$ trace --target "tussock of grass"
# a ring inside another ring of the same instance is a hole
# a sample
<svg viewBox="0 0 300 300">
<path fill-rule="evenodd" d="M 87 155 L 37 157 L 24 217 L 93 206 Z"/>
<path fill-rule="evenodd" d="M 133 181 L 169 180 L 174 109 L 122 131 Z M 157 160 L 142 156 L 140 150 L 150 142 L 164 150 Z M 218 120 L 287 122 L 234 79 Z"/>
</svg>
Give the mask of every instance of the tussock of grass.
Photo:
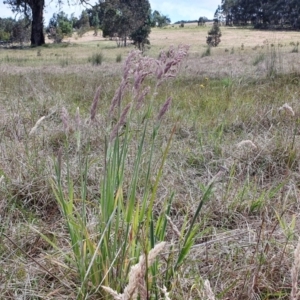
<svg viewBox="0 0 300 300">
<path fill-rule="evenodd" d="M 93 54 L 90 58 L 89 56 L 88 61 L 92 63 L 92 65 L 101 65 L 103 60 L 103 54 L 101 53 L 95 53 L 97 54 Z"/>
<path fill-rule="evenodd" d="M 202 53 L 201 57 L 203 58 L 204 57 L 212 55 L 211 54 L 211 46 L 207 46 L 206 50 Z"/>
<path fill-rule="evenodd" d="M 119 63 L 122 61 L 122 54 L 118 54 L 116 57 L 116 62 Z"/>
<path fill-rule="evenodd" d="M 259 53 L 255 58 L 253 62 L 254 67 L 255 66 L 259 64 L 259 63 L 264 61 L 265 57 L 265 54 L 263 53 Z"/>
</svg>

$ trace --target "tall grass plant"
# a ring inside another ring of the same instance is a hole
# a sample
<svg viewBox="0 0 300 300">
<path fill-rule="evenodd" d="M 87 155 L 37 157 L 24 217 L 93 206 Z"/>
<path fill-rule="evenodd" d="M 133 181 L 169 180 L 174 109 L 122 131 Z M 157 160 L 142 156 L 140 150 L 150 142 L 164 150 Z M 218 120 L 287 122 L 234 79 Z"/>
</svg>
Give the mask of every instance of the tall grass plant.
<svg viewBox="0 0 300 300">
<path fill-rule="evenodd" d="M 163 119 L 171 104 L 170 96 L 156 114 L 153 108 L 153 102 L 163 81 L 174 76 L 179 65 L 187 54 L 188 46 L 181 46 L 177 49 L 170 48 L 168 56 L 163 52 L 159 60 L 143 57 L 141 53 L 136 51 L 130 53 L 124 65 L 122 80 L 112 100 L 110 109 L 107 116 L 107 125 L 115 117 L 117 121 L 108 127 L 105 138 L 104 153 L 104 162 L 102 175 L 99 179 L 99 199 L 88 200 L 88 176 L 95 162 L 89 161 L 88 154 L 82 152 L 80 137 L 80 126 L 76 128 L 78 162 L 80 171 L 80 189 L 76 192 L 67 155 L 68 143 L 59 152 L 56 165 L 56 178 L 52 184 L 54 193 L 68 228 L 69 240 L 73 254 L 67 259 L 76 268 L 80 284 L 77 291 L 77 299 L 86 299 L 89 295 L 97 293 L 108 299 L 107 293 L 112 294 L 116 299 L 122 294 L 125 299 L 146 299 L 150 296 L 159 299 L 161 293 L 159 288 L 167 287 L 169 292 L 172 288 L 172 282 L 193 244 L 197 226 L 195 222 L 204 202 L 207 200 L 211 186 L 208 187 L 191 221 L 184 224 L 177 244 L 167 243 L 166 237 L 173 197 L 172 193 L 162 202 L 159 212 L 155 212 L 157 192 L 175 129 L 175 125 L 169 134 L 159 160 L 154 159 L 154 151 L 159 138 L 159 130 L 163 123 Z M 101 92 L 101 87 L 97 91 L 91 107 L 89 126 L 97 126 L 97 107 Z M 152 94 L 146 83 L 148 76 L 157 80 Z M 67 112 L 63 110 L 62 117 L 66 134 L 68 136 L 68 121 Z M 163 250 L 167 258 L 165 263 L 159 262 L 157 258 Z M 129 172 L 128 161 L 134 164 Z M 91 230 L 90 218 L 95 219 Z M 77 124 L 79 124 L 79 115 L 77 115 Z"/>
</svg>

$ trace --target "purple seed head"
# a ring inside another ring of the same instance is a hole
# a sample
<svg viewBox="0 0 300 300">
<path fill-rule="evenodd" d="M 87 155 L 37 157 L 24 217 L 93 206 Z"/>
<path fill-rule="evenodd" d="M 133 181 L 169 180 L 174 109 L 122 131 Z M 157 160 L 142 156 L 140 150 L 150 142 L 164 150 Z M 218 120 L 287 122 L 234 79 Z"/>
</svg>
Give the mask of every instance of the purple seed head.
<svg viewBox="0 0 300 300">
<path fill-rule="evenodd" d="M 101 87 L 99 86 L 95 94 L 91 107 L 90 112 L 90 116 L 92 122 L 95 118 L 97 110 L 97 106 L 100 98 L 100 95 Z"/>
<path fill-rule="evenodd" d="M 158 121 L 161 121 L 162 118 L 168 110 L 171 104 L 172 99 L 170 96 L 163 105 L 160 110 L 157 118 Z"/>
<path fill-rule="evenodd" d="M 114 140 L 117 135 L 119 131 L 126 123 L 126 118 L 129 110 L 131 106 L 131 103 L 129 103 L 125 108 L 122 113 L 118 122 L 117 123 L 114 127 L 111 133 L 110 137 L 110 141 Z"/>
</svg>

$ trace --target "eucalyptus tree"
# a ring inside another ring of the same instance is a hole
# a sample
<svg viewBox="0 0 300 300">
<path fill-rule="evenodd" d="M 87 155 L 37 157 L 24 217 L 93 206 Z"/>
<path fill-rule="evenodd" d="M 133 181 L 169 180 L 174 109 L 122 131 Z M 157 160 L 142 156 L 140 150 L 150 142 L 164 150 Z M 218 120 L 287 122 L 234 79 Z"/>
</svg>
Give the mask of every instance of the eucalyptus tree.
<svg viewBox="0 0 300 300">
<path fill-rule="evenodd" d="M 101 19 L 100 21 L 102 30 L 104 36 L 116 36 L 122 40 L 122 45 L 126 46 L 128 37 L 129 37 L 140 28 L 145 26 L 148 22 L 149 15 L 150 9 L 150 4 L 148 0 L 109 0 L 103 1 L 101 0 L 99 4 L 100 8 Z M 147 30 L 143 32 L 147 32 Z"/>
<path fill-rule="evenodd" d="M 171 19 L 166 15 L 161 14 L 161 13 L 156 10 L 151 14 L 151 19 L 152 27 L 158 26 L 156 27 L 162 27 L 167 25 L 171 23 Z"/>
<path fill-rule="evenodd" d="M 31 46 L 40 46 L 45 44 L 44 30 L 44 26 L 43 22 L 44 20 L 44 16 L 45 0 L 5 0 L 3 3 L 9 5 L 13 12 L 24 14 L 27 19 L 28 17 L 31 21 Z M 62 4 L 62 0 L 55 0 L 59 5 Z M 80 0 L 81 3 L 87 1 L 83 0 Z"/>
</svg>

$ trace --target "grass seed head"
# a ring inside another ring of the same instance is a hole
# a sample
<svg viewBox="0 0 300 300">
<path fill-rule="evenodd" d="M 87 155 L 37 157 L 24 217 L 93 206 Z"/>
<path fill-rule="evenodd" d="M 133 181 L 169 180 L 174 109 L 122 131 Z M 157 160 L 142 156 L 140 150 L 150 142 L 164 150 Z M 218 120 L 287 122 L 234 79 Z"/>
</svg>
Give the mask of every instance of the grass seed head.
<svg viewBox="0 0 300 300">
<path fill-rule="evenodd" d="M 159 244 L 155 245 L 155 247 L 149 251 L 147 259 L 147 266 L 146 263 L 146 257 L 144 254 L 140 256 L 139 261 L 136 265 L 132 266 L 129 275 L 129 284 L 125 287 L 123 295 L 123 300 L 136 299 L 141 294 L 141 299 L 147 299 L 147 292 L 145 278 L 146 270 L 146 266 L 150 267 L 154 262 L 158 255 L 164 250 L 166 246 L 166 242 L 160 242 Z"/>
<path fill-rule="evenodd" d="M 61 114 L 61 118 L 64 128 L 65 133 L 68 133 L 69 129 L 69 115 L 67 109 L 64 107 L 62 107 Z"/>
<path fill-rule="evenodd" d="M 204 283 L 204 290 L 206 295 L 206 299 L 209 300 L 215 300 L 215 296 L 211 288 L 209 280 L 205 280 Z"/>
<path fill-rule="evenodd" d="M 99 86 L 95 94 L 92 104 L 90 111 L 90 115 L 91 121 L 94 121 L 95 117 L 96 117 L 97 107 L 100 97 L 100 95 L 101 87 Z"/>
<path fill-rule="evenodd" d="M 125 108 L 122 113 L 119 120 L 115 126 L 114 127 L 111 133 L 110 137 L 110 141 L 112 141 L 117 135 L 119 131 L 126 123 L 126 118 L 129 110 L 131 106 L 130 102 Z"/>
<path fill-rule="evenodd" d="M 162 121 L 161 120 L 165 114 L 168 110 L 171 104 L 172 99 L 170 96 L 163 105 L 160 110 L 157 118 L 158 121 Z"/>
<path fill-rule="evenodd" d="M 177 227 L 173 222 L 169 216 L 167 215 L 166 214 L 166 218 L 170 224 L 172 229 L 179 239 L 181 238 L 181 234 Z"/>
<path fill-rule="evenodd" d="M 137 110 L 143 105 L 144 101 L 145 98 L 150 91 L 151 88 L 148 86 L 144 88 L 142 92 L 140 92 L 137 98 L 136 108 Z"/>
<path fill-rule="evenodd" d="M 39 119 L 38 120 L 37 122 L 36 122 L 34 126 L 29 133 L 29 136 L 35 133 L 37 129 L 41 123 L 41 122 L 47 117 L 43 116 Z"/>
<path fill-rule="evenodd" d="M 170 295 L 169 297 L 169 292 L 168 292 L 166 287 L 164 285 L 162 289 L 160 289 L 162 292 L 165 298 L 165 300 L 171 300 Z"/>
<path fill-rule="evenodd" d="M 113 112 L 116 107 L 120 107 L 122 99 L 126 89 L 128 82 L 128 81 L 123 79 L 120 85 L 116 91 L 113 98 L 111 102 L 111 105 L 109 111 L 109 115 L 111 116 Z"/>
<path fill-rule="evenodd" d="M 250 140 L 244 140 L 240 142 L 237 145 L 238 148 L 246 147 L 249 148 L 257 149 L 257 146 Z"/>
<path fill-rule="evenodd" d="M 291 116 L 295 116 L 295 113 L 291 106 L 286 103 L 278 109 L 278 111 L 279 113 L 283 111 L 287 113 L 287 114 Z"/>
<path fill-rule="evenodd" d="M 118 293 L 109 287 L 103 286 L 102 287 L 103 289 L 112 296 L 114 300 L 122 300 L 124 299 L 122 295 L 123 294 L 118 294 Z"/>
</svg>

